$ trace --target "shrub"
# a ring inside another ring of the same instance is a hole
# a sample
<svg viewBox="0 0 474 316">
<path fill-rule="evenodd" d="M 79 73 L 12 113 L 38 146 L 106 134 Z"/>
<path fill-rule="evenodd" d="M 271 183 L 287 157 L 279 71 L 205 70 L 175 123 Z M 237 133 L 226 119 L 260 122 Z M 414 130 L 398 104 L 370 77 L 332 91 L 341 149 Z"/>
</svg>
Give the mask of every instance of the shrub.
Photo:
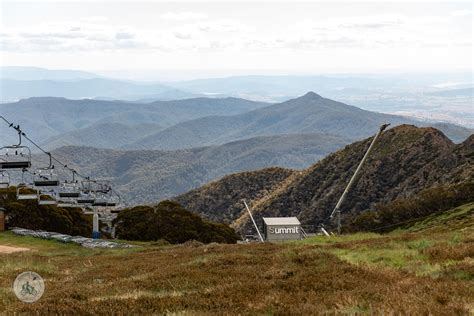
<svg viewBox="0 0 474 316">
<path fill-rule="evenodd" d="M 16 187 L 11 187 L 7 189 L 0 189 L 0 207 L 5 208 L 6 222 L 6 227 L 19 227 L 37 230 L 43 230 L 73 235 L 90 236 L 92 229 L 92 223 L 91 218 L 85 215 L 80 208 L 60 208 L 53 205 L 38 205 L 36 200 L 24 200 L 22 201 L 16 200 Z"/>
<path fill-rule="evenodd" d="M 366 211 L 355 217 L 348 228 L 351 231 L 369 231 L 373 230 L 384 231 L 390 231 L 412 220 L 421 219 L 431 214 L 442 212 L 466 203 L 474 201 L 474 182 L 460 183 L 462 184 L 429 188 L 422 191 L 416 195 L 406 198 L 400 198 L 388 203 L 375 205 L 375 211 Z"/>
<path fill-rule="evenodd" d="M 186 210 L 179 203 L 172 201 L 164 201 L 155 206 L 138 206 L 121 211 L 114 222 L 116 229 L 116 236 L 123 239 L 145 241 L 154 241 L 162 239 L 174 244 L 181 243 L 190 240 L 196 240 L 205 243 L 215 242 L 224 243 L 235 243 L 239 238 L 233 229 L 226 225 L 206 221 L 202 220 L 199 216 Z"/>
</svg>

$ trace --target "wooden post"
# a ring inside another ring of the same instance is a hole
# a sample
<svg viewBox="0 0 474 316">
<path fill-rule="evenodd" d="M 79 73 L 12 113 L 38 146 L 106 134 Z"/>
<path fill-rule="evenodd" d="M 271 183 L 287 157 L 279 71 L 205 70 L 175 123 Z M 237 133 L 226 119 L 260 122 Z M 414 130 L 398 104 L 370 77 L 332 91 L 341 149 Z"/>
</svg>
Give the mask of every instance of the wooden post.
<svg viewBox="0 0 474 316">
<path fill-rule="evenodd" d="M 0 232 L 4 231 L 5 229 L 5 213 L 3 209 L 0 209 Z"/>
</svg>

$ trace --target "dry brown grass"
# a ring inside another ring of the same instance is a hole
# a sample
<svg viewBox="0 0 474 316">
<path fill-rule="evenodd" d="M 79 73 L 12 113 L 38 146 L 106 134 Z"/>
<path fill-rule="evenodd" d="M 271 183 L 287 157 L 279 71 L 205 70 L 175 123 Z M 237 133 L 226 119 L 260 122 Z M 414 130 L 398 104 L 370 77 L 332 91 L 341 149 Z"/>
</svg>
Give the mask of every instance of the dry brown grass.
<svg viewBox="0 0 474 316">
<path fill-rule="evenodd" d="M 462 260 L 466 258 L 474 258 L 474 242 L 467 242 L 451 245 L 445 242 L 444 242 L 435 246 L 425 249 L 424 252 L 429 258 L 431 261 Z"/>
<path fill-rule="evenodd" d="M 400 270 L 370 266 L 354 265 L 338 258 L 319 245 L 283 244 L 217 245 L 202 245 L 145 247 L 139 251 L 108 251 L 78 250 L 72 255 L 65 254 L 53 255 L 40 251 L 12 254 L 0 258 L 0 263 L 5 268 L 0 275 L 0 309 L 8 312 L 51 314 L 163 314 L 275 314 L 362 313 L 429 314 L 440 315 L 467 314 L 474 295 L 471 281 L 462 282 L 448 276 L 441 278 L 420 277 Z M 18 301 L 8 289 L 17 273 L 25 269 L 39 270 L 46 282 L 46 291 L 40 301 L 34 304 L 25 304 Z M 472 264 L 463 261 L 467 269 L 472 269 Z"/>
</svg>

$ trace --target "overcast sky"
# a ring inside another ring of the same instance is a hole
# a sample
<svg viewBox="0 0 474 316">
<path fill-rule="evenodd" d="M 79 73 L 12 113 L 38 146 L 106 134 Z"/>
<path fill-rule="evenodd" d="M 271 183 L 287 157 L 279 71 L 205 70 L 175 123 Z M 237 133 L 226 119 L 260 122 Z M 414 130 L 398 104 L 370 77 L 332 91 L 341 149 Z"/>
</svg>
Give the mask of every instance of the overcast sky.
<svg viewBox="0 0 474 316">
<path fill-rule="evenodd" d="M 285 2 L 190 2 L 134 1 L 115 3 L 111 1 L 11 2 L 2 0 L 0 5 L 2 15 L 0 34 L 1 64 L 98 71 L 135 70 L 171 70 L 240 73 L 276 72 L 285 73 L 323 73 L 431 71 L 472 70 L 473 40 L 472 1 L 456 3 L 406 2 L 391 3 L 371 2 L 307 2 L 303 3 Z"/>
</svg>

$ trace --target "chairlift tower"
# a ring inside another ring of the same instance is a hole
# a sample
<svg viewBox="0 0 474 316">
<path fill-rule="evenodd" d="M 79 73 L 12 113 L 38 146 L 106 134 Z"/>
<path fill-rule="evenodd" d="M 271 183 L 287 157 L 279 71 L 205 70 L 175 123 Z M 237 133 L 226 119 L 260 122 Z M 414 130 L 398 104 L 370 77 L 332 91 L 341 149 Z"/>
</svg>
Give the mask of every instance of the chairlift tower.
<svg viewBox="0 0 474 316">
<path fill-rule="evenodd" d="M 245 207 L 247 210 L 251 219 L 258 234 L 259 238 L 261 242 L 264 242 L 264 240 L 255 221 L 250 210 L 250 209 L 247 204 L 244 198 L 243 200 L 243 204 L 244 202 Z"/>
<path fill-rule="evenodd" d="M 361 169 L 378 139 L 383 132 L 390 124 L 383 124 L 373 139 L 370 145 L 349 182 L 331 214 L 330 217 L 332 219 L 336 216 L 337 230 L 338 234 L 341 234 L 341 227 L 342 229 L 341 220 L 341 212 L 340 208 L 342 204 L 345 200 L 348 193 L 355 182 L 358 175 Z"/>
</svg>

